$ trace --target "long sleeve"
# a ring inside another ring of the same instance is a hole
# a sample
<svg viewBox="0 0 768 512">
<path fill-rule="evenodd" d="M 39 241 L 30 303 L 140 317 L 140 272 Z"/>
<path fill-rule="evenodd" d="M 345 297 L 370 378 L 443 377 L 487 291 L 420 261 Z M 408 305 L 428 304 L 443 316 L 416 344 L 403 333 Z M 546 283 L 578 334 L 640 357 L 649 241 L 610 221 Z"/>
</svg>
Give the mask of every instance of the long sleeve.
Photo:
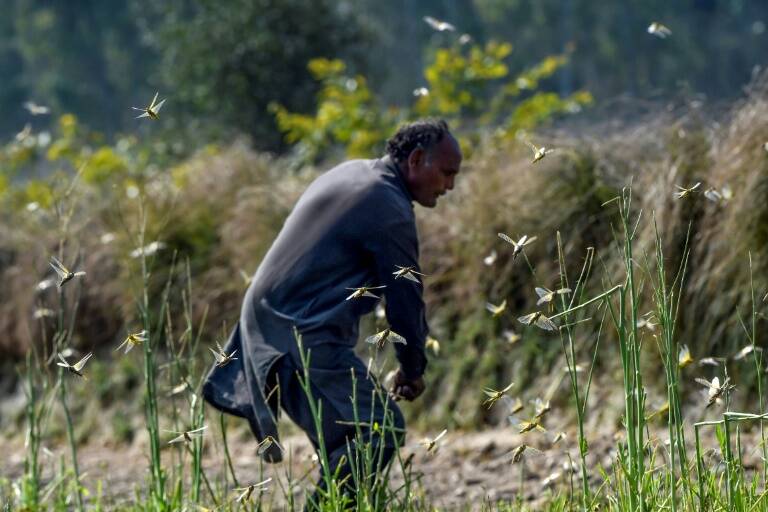
<svg viewBox="0 0 768 512">
<path fill-rule="evenodd" d="M 392 330 L 406 339 L 407 345 L 393 344 L 403 372 L 409 380 L 423 376 L 427 363 L 424 348 L 428 330 L 425 314 L 425 305 L 422 297 L 423 285 L 405 278 L 396 278 L 393 273 L 400 267 L 411 267 L 420 272 L 418 257 L 418 240 L 413 218 L 394 212 L 387 212 L 386 221 L 380 223 L 376 232 L 369 235 L 367 246 L 374 259 L 380 283 L 386 285 L 384 291 L 387 320 Z"/>
</svg>

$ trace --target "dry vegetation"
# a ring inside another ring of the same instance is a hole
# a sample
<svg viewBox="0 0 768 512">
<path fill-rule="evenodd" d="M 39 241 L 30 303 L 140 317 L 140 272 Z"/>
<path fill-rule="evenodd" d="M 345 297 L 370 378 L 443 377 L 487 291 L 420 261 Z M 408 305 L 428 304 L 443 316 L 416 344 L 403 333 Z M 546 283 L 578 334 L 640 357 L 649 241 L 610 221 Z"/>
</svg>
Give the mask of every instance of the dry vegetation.
<svg viewBox="0 0 768 512">
<path fill-rule="evenodd" d="M 590 246 L 596 251 L 592 276 L 584 285 L 587 299 L 624 280 L 625 256 L 615 247 L 622 228 L 612 200 L 631 185 L 632 211 L 641 214 L 633 247 L 640 301 L 636 313 L 654 309 L 651 268 L 656 268 L 656 221 L 670 281 L 679 267 L 687 261 L 675 333 L 677 342 L 690 346 L 696 360 L 706 356 L 731 357 L 751 340 L 763 347 L 764 330 L 747 330 L 754 308 L 756 324 L 762 328 L 768 264 L 764 249 L 768 236 L 768 80 L 762 79 L 753 86 L 747 97 L 719 120 L 705 114 L 706 105 L 694 102 L 635 121 L 542 133 L 535 138 L 558 151 L 532 166 L 525 145 L 489 138 L 473 151 L 455 191 L 434 211 L 419 210 L 422 268 L 428 274 L 426 291 L 434 336 L 440 341 L 440 352 L 430 362 L 428 393 L 407 412 L 428 426 L 474 427 L 492 419 L 479 398 L 483 386 L 499 388 L 513 379 L 524 396 L 549 395 L 557 407 L 566 408 L 568 393 L 554 393 L 563 377 L 563 345 L 532 328 L 524 329 L 513 318 L 535 309 L 534 286 L 558 287 L 563 263 L 570 276 L 578 276 Z M 286 161 L 252 152 L 242 143 L 217 151 L 203 151 L 184 163 L 137 184 L 139 198 L 128 197 L 124 186 L 93 186 L 62 179 L 57 190 L 72 209 L 3 205 L 0 244 L 0 329 L 7 334 L 1 341 L 4 360 L 20 361 L 25 352 L 51 332 L 55 318 L 32 319 L 37 307 L 58 308 L 56 289 L 36 290 L 37 283 L 50 275 L 47 262 L 51 254 L 63 253 L 72 267 L 88 269 L 84 287 L 67 287 L 63 296 L 80 308 L 73 326 L 72 345 L 84 352 L 94 350 L 105 361 L 119 357 L 111 351 L 141 320 L 135 310 L 142 294 L 140 260 L 130 255 L 140 244 L 138 221 L 142 204 L 148 220 L 144 242 L 161 241 L 166 246 L 150 257 L 149 304 L 159 304 L 172 262 L 189 262 L 192 289 L 186 322 L 180 296 L 169 299 L 178 337 L 185 325 L 203 326 L 202 344 L 209 345 L 236 321 L 245 284 L 239 270 L 251 273 L 275 236 L 286 214 L 318 170 L 289 171 Z M 587 424 L 621 415 L 619 349 L 610 332 L 598 349 L 599 389 L 591 396 L 588 407 L 613 400 L 618 410 L 588 412 Z M 112 398 L 138 398 L 137 368 L 121 361 L 118 372 L 105 371 L 96 381 L 100 405 L 113 404 Z M 754 364 L 732 364 L 727 370 L 739 387 L 732 404 L 755 413 L 753 387 L 757 379 Z M 642 360 L 646 383 L 664 376 L 655 342 L 648 336 L 643 347 Z M 513 260 L 497 233 L 536 235 L 539 239 L 525 250 L 526 259 Z M 588 362 L 595 347 L 598 321 L 576 334 L 577 363 Z M 683 391 L 693 390 L 692 377 L 718 375 L 720 370 L 682 369 Z M 509 314 L 493 320 L 483 306 L 487 300 L 497 304 L 506 298 Z M 709 188 L 729 188 L 733 197 L 711 201 L 702 193 Z M 99 409 L 88 402 L 94 398 L 78 390 L 75 410 Z M 703 185 L 688 197 L 675 199 L 675 185 L 688 187 L 698 182 Z M 699 395 L 685 403 L 694 420 L 702 417 Z M 91 427 L 114 436 L 119 421 Z M 523 338 L 511 345 L 502 333 L 512 328 Z M 664 395 L 663 385 L 649 384 L 649 394 Z M 499 256 L 490 266 L 483 261 L 494 249 Z M 561 233 L 563 260 L 558 259 L 557 232 Z M 184 271 L 170 281 L 184 288 Z M 103 243 L 107 232 L 115 239 Z"/>
</svg>

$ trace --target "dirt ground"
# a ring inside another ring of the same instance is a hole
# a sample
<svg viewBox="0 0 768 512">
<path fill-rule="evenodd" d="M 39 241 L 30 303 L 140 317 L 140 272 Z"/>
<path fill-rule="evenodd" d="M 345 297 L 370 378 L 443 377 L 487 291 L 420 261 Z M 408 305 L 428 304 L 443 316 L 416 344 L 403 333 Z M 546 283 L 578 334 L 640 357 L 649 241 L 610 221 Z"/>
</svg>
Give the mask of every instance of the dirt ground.
<svg viewBox="0 0 768 512">
<path fill-rule="evenodd" d="M 436 453 L 428 453 L 420 441 L 424 436 L 411 432 L 407 444 L 400 451 L 404 460 L 413 453 L 412 466 L 415 474 L 420 476 L 420 485 L 428 502 L 442 510 L 479 509 L 484 502 L 516 499 L 522 483 L 524 500 L 534 508 L 557 490 L 568 492 L 570 485 L 580 486 L 580 471 L 569 471 L 569 454 L 577 464 L 576 431 L 568 431 L 565 439 L 553 444 L 555 432 L 520 435 L 510 428 L 499 428 L 480 432 L 448 432 L 441 440 Z M 100 479 L 110 507 L 135 500 L 135 491 L 147 489 L 148 451 L 140 439 L 129 446 L 113 446 L 93 443 L 79 449 L 79 462 L 84 484 L 93 494 Z M 292 461 L 273 465 L 259 463 L 255 441 L 228 440 L 238 480 L 246 484 L 258 482 L 270 476 L 286 485 L 288 471 L 292 474 L 293 492 L 300 503 L 305 489 L 310 489 L 318 474 L 311 447 L 303 435 L 292 435 L 282 440 L 284 448 Z M 617 442 L 613 435 L 604 435 L 590 441 L 588 464 L 592 469 L 601 466 L 609 471 Z M 0 450 L 9 456 L 0 464 L 2 477 L 15 479 L 23 472 L 23 443 L 0 441 Z M 225 465 L 221 443 L 213 439 L 219 432 L 213 431 L 204 456 L 204 470 L 213 484 L 221 480 Z M 48 479 L 57 459 L 62 456 L 69 462 L 69 453 L 63 446 L 43 455 L 42 462 Z M 742 440 L 746 466 L 756 464 L 759 459 L 755 449 L 757 438 L 753 435 Z M 274 480 L 266 498 L 274 500 L 272 509 L 285 509 L 285 493 Z M 522 462 L 512 463 L 511 454 L 523 442 L 541 450 L 527 449 Z M 402 477 L 397 469 L 391 484 L 396 488 L 402 481 Z M 590 478 L 596 478 L 592 488 L 598 487 L 599 471 L 590 471 Z M 173 450 L 164 450 L 165 457 L 172 457 Z M 205 500 L 210 503 L 210 497 L 204 492 Z M 712 439 L 705 444 L 713 445 Z"/>
</svg>

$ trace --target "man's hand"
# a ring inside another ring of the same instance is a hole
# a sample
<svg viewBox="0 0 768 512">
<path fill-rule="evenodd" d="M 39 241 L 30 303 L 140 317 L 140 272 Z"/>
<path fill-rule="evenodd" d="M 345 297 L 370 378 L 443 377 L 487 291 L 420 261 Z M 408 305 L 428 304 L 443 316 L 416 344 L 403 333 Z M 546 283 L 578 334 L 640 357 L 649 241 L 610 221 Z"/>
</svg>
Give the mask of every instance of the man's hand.
<svg viewBox="0 0 768 512">
<path fill-rule="evenodd" d="M 408 401 L 412 401 L 422 394 L 425 389 L 425 383 L 422 377 L 412 380 L 408 379 L 402 372 L 401 370 L 398 370 L 394 377 L 392 389 L 391 391 L 396 401 L 403 399 Z"/>
</svg>

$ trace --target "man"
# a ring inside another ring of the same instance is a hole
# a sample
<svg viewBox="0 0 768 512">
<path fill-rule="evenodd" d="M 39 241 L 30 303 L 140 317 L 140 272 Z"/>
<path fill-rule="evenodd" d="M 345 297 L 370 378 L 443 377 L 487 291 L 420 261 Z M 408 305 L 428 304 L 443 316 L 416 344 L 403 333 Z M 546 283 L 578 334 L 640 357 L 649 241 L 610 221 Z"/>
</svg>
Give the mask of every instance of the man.
<svg viewBox="0 0 768 512">
<path fill-rule="evenodd" d="M 203 388 L 204 396 L 215 408 L 247 419 L 258 440 L 277 438 L 276 417 L 280 407 L 305 431 L 317 450 L 321 433 L 332 471 L 351 485 L 347 443 L 355 437 L 355 412 L 366 440 L 383 451 L 381 470 L 389 461 L 404 435 L 373 435 L 371 425 L 393 425 L 391 432 L 404 432 L 405 423 L 398 407 L 377 391 L 377 385 L 353 350 L 358 338 L 359 317 L 373 310 L 379 299 L 370 296 L 350 297 L 352 289 L 368 286 L 384 295 L 386 316 L 391 330 L 405 338 L 407 344 L 394 344 L 400 367 L 394 378 L 392 395 L 411 401 L 424 391 L 423 373 L 427 364 L 423 345 L 428 334 L 421 283 L 395 276 L 398 267 L 410 267 L 419 272 L 417 235 L 412 201 L 431 209 L 440 197 L 452 188 L 463 157 L 458 144 L 444 121 L 424 120 L 404 126 L 387 142 L 387 155 L 381 159 L 348 161 L 319 176 L 302 195 L 259 267 L 244 298 L 240 319 L 224 349 L 228 354 L 237 349 L 237 359 L 212 368 Z M 320 433 L 301 382 L 305 372 L 295 332 L 300 336 L 302 350 L 309 356 L 308 369 L 311 398 L 322 406 Z M 264 456 L 267 461 L 281 461 L 280 447 L 273 443 Z M 353 372 L 355 383 L 353 403 Z"/>
</svg>

